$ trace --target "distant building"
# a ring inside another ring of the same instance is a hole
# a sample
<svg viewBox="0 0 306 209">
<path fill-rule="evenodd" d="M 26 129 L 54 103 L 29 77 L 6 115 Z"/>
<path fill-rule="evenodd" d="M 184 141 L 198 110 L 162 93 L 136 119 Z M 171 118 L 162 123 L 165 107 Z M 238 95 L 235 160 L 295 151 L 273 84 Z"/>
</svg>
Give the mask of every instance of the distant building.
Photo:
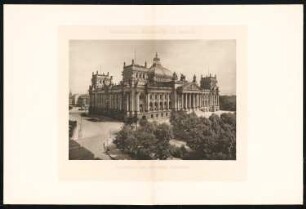
<svg viewBox="0 0 306 209">
<path fill-rule="evenodd" d="M 73 96 L 71 92 L 69 92 L 69 106 L 72 106 L 73 104 L 73 97 L 71 96 Z"/>
<path fill-rule="evenodd" d="M 89 107 L 89 94 L 74 94 L 69 96 L 69 105 L 81 107 Z"/>
<path fill-rule="evenodd" d="M 79 96 L 77 100 L 77 106 L 82 107 L 87 109 L 89 106 L 89 95 L 87 94 L 83 94 Z"/>
<path fill-rule="evenodd" d="M 198 85 L 195 74 L 192 82 L 187 81 L 183 74 L 179 79 L 177 75 L 161 65 L 157 52 L 152 64 L 149 68 L 146 63 L 143 65 L 136 64 L 133 59 L 130 65 L 124 64 L 122 74 L 123 78 L 119 85 L 113 84 L 113 77 L 108 74 L 92 73 L 91 84 L 89 88 L 90 105 L 89 112 L 93 114 L 99 114 L 112 116 L 120 119 L 124 119 L 128 117 L 134 117 L 151 119 L 169 117 L 172 110 L 176 111 L 181 110 L 195 110 L 200 109 L 204 111 L 215 111 L 219 110 L 219 89 L 217 85 L 217 76 L 210 76 L 202 77 Z"/>
<path fill-rule="evenodd" d="M 73 94 L 71 97 L 71 104 L 75 106 L 77 105 L 77 101 L 79 96 L 81 95 L 79 94 Z"/>
</svg>

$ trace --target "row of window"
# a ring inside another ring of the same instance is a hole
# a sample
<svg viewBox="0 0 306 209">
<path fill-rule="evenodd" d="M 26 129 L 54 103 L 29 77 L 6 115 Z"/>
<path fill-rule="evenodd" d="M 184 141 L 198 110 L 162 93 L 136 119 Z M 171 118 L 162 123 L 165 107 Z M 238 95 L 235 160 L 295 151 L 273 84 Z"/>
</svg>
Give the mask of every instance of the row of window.
<svg viewBox="0 0 306 209">
<path fill-rule="evenodd" d="M 166 94 L 163 94 L 159 95 L 155 94 L 157 95 L 152 95 L 151 93 L 150 98 L 150 99 L 154 99 L 152 98 L 159 99 L 157 98 L 164 99 L 162 98 L 166 99 L 168 99 L 166 98 L 170 95 Z"/>
<path fill-rule="evenodd" d="M 164 113 L 166 114 L 162 113 L 161 112 L 160 117 L 168 117 L 168 113 Z M 155 118 L 158 118 L 159 116 L 159 114 L 155 114 Z M 154 114 L 151 114 L 151 118 L 154 118 Z"/>
<path fill-rule="evenodd" d="M 147 75 L 144 73 L 137 73 L 135 74 L 136 78 L 140 78 L 145 79 L 147 78 Z"/>
</svg>

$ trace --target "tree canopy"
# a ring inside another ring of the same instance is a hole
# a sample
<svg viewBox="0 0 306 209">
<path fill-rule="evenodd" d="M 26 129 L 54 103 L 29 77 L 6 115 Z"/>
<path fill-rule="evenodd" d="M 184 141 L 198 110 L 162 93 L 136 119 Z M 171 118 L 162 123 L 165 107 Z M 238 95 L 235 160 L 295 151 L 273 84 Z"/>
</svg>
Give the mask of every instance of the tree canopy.
<svg viewBox="0 0 306 209">
<path fill-rule="evenodd" d="M 171 127 L 167 124 L 163 123 L 164 124 L 158 124 L 155 122 L 148 122 L 145 120 L 141 120 L 139 123 L 140 127 L 136 129 L 131 126 L 127 124 L 123 126 L 123 127 L 117 134 L 114 142 L 118 148 L 127 153 L 131 155 L 133 158 L 141 160 L 158 159 L 166 159 L 170 156 L 169 149 L 170 144 L 168 143 L 173 136 Z"/>
<path fill-rule="evenodd" d="M 194 150 L 197 159 L 236 159 L 236 115 L 232 113 L 223 113 L 220 117 L 216 114 L 212 114 L 209 118 L 202 117 L 198 117 L 193 113 L 189 114 L 182 112 L 173 112 L 170 119 L 171 123 L 173 127 L 174 137 L 180 140 L 186 141 L 187 145 Z M 194 158 L 194 156 L 190 158 Z"/>
</svg>

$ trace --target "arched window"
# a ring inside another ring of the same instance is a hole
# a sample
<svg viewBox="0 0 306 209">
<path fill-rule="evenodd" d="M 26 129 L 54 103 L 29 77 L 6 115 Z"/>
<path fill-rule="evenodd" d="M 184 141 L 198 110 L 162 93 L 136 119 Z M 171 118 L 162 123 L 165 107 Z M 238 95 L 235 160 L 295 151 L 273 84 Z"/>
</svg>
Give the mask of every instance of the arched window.
<svg viewBox="0 0 306 209">
<path fill-rule="evenodd" d="M 143 107 L 141 103 L 139 106 L 140 112 L 143 112 Z"/>
</svg>

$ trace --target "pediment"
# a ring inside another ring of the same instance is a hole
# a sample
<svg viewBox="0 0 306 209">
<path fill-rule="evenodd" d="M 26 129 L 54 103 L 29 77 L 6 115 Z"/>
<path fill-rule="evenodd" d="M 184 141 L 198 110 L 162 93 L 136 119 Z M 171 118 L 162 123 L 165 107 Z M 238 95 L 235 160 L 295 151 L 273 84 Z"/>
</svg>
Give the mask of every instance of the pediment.
<svg viewBox="0 0 306 209">
<path fill-rule="evenodd" d="M 189 83 L 185 85 L 184 85 L 180 88 L 182 88 L 182 91 L 201 91 L 201 88 L 195 83 Z"/>
</svg>

